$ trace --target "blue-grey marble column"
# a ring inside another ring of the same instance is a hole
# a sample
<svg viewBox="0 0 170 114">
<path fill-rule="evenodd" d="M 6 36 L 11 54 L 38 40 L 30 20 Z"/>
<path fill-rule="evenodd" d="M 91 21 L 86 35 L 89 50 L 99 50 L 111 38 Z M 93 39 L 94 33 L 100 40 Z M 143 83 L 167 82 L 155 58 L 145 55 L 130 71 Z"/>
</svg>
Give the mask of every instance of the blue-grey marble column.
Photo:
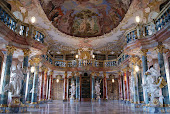
<svg viewBox="0 0 170 114">
<path fill-rule="evenodd" d="M 80 85 L 79 81 L 80 79 L 78 74 L 77 73 L 76 80 L 76 100 L 79 100 L 80 89 Z"/>
<path fill-rule="evenodd" d="M 26 84 L 27 74 L 28 62 L 30 51 L 29 49 L 23 49 L 24 55 L 23 68 L 25 72 L 24 73 L 24 79 L 22 81 L 21 96 L 21 99 L 20 99 L 23 104 L 25 104 L 25 100 L 26 102 L 25 98 L 25 94 L 26 90 L 25 92 L 26 88 Z"/>
<path fill-rule="evenodd" d="M 91 84 L 92 82 L 91 91 L 91 99 L 94 100 L 95 98 L 95 82 L 94 73 L 92 73 L 91 76 L 92 81 Z"/>
<path fill-rule="evenodd" d="M 3 107 L 7 107 L 8 96 L 8 92 L 5 91 L 5 87 L 8 83 L 9 85 L 10 79 L 11 68 L 12 62 L 12 58 L 13 54 L 16 49 L 14 46 L 9 46 L 5 47 L 7 48 L 7 55 L 6 62 L 5 71 L 2 84 L 2 90 L 1 97 L 0 106 Z"/>
<path fill-rule="evenodd" d="M 146 77 L 145 73 L 148 69 L 147 59 L 147 55 L 148 49 L 141 49 L 142 57 L 142 61 L 143 75 L 143 81 L 145 82 L 146 81 Z M 144 100 L 145 104 L 148 104 L 149 103 L 148 94 L 146 89 L 144 89 Z"/>
<path fill-rule="evenodd" d="M 158 48 L 158 65 L 159 63 L 161 78 L 162 76 L 167 83 L 167 79 L 165 70 L 163 54 L 163 45 L 158 45 L 157 50 Z M 168 88 L 168 84 L 162 88 L 162 94 L 164 98 L 163 101 L 164 106 L 168 106 L 170 104 L 169 97 L 169 93 L 167 92 L 169 92 Z"/>
<path fill-rule="evenodd" d="M 136 65 L 135 62 L 136 64 L 138 59 L 135 57 L 133 58 L 132 59 L 132 73 L 131 73 L 133 80 L 132 78 L 133 82 L 133 92 L 134 92 L 133 96 L 133 100 L 134 104 L 138 104 L 139 103 L 139 99 L 138 86 L 138 81 L 137 72 L 135 70 Z"/>
<path fill-rule="evenodd" d="M 144 103 L 143 91 L 142 82 L 142 78 L 141 71 L 140 69 L 137 73 L 138 82 L 138 86 L 139 98 L 140 103 Z"/>
<path fill-rule="evenodd" d="M 38 78 L 39 70 L 39 66 L 40 58 L 34 58 L 35 68 L 34 76 L 33 81 L 33 86 L 32 90 L 33 88 L 32 93 L 31 104 L 37 104 L 37 99 L 38 85 Z"/>
</svg>

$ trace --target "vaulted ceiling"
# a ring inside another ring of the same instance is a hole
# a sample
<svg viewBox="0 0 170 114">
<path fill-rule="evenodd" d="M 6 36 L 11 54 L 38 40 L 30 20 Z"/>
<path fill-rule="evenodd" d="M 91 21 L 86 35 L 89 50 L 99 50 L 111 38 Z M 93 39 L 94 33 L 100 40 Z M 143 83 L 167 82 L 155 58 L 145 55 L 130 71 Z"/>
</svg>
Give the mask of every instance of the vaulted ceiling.
<svg viewBox="0 0 170 114">
<path fill-rule="evenodd" d="M 131 27 L 136 26 L 135 19 L 137 15 L 141 17 L 142 21 L 147 21 L 143 19 L 143 14 L 144 10 L 151 1 L 145 0 L 18 0 L 17 4 L 19 4 L 18 8 L 19 7 L 22 14 L 25 14 L 24 22 L 29 23 L 32 16 L 36 17 L 36 23 L 33 24 L 40 29 L 43 29 L 46 34 L 46 41 L 48 45 L 49 49 L 57 52 L 62 50 L 71 51 L 79 48 L 86 47 L 94 49 L 96 52 L 107 51 L 111 53 L 109 54 L 113 54 L 116 52 L 121 52 L 125 43 L 125 39 L 123 35 L 127 29 Z M 8 0 L 11 5 L 14 3 L 10 1 L 12 0 Z M 17 6 L 14 6 L 13 8 L 14 12 Z"/>
</svg>

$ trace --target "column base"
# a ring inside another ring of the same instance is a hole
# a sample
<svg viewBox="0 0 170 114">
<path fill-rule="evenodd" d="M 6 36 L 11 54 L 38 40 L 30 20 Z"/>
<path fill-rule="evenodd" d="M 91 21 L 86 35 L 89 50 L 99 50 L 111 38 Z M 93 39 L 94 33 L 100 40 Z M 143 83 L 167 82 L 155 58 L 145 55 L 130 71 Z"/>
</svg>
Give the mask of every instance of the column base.
<svg viewBox="0 0 170 114">
<path fill-rule="evenodd" d="M 63 102 L 67 102 L 69 100 L 65 99 L 64 98 Z"/>
<path fill-rule="evenodd" d="M 23 113 L 27 112 L 27 107 L 26 106 L 24 107 L 0 107 L 0 113 Z"/>
<path fill-rule="evenodd" d="M 32 108 L 38 108 L 39 106 L 40 105 L 36 102 L 31 102 L 31 104 L 29 104 L 29 107 Z"/>
<path fill-rule="evenodd" d="M 170 107 L 155 107 L 143 106 L 143 110 L 146 112 L 155 113 L 170 113 Z"/>
</svg>

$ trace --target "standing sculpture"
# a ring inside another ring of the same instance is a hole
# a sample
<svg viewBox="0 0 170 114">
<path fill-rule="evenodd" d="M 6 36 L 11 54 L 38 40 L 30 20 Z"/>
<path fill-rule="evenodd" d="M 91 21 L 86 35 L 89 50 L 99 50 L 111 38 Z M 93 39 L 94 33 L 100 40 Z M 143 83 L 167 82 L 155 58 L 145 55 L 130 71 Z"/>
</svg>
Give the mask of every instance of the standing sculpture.
<svg viewBox="0 0 170 114">
<path fill-rule="evenodd" d="M 161 85 L 166 82 L 165 81 L 163 78 L 164 77 L 160 77 L 160 73 L 154 68 L 153 67 L 152 65 L 145 73 L 145 75 L 147 75 L 146 81 L 143 85 L 144 89 L 146 89 L 150 98 L 149 105 L 152 106 L 162 106 L 163 104 L 163 98 L 161 90 L 162 86 Z"/>
<path fill-rule="evenodd" d="M 100 89 L 100 83 L 97 81 L 96 80 L 95 87 L 95 93 L 97 97 L 96 98 L 98 101 L 100 98 L 100 94 L 101 96 Z"/>
<path fill-rule="evenodd" d="M 11 82 L 5 86 L 5 91 L 7 91 L 11 92 L 12 96 L 20 96 L 20 92 L 22 87 L 22 81 L 24 77 L 24 76 L 23 72 L 24 74 L 23 68 L 22 70 L 20 64 L 17 64 L 17 66 L 15 70 L 12 70 L 13 75 L 14 74 L 11 78 Z"/>
<path fill-rule="evenodd" d="M 74 96 L 76 91 L 76 87 L 74 81 L 73 81 L 71 85 L 71 88 L 69 90 L 71 93 L 71 97 L 69 98 L 74 99 Z"/>
<path fill-rule="evenodd" d="M 5 91 L 7 91 L 11 92 L 12 101 L 10 102 L 8 106 L 10 109 L 9 108 L 10 112 L 14 113 L 18 113 L 21 107 L 24 109 L 25 108 L 27 108 L 22 106 L 24 106 L 20 101 L 20 94 L 22 86 L 22 80 L 24 79 L 24 75 L 25 71 L 23 71 L 22 67 L 21 69 L 21 64 L 17 64 L 17 66 L 15 70 L 12 70 L 13 76 L 12 74 L 11 81 L 11 82 L 5 86 Z"/>
</svg>

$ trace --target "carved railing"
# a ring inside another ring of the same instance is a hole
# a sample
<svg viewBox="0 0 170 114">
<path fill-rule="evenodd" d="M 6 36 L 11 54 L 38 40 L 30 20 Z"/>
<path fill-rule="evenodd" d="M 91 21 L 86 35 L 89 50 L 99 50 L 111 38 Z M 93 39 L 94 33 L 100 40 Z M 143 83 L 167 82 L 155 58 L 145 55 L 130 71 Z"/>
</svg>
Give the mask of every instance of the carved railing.
<svg viewBox="0 0 170 114">
<path fill-rule="evenodd" d="M 116 67 L 117 65 L 117 59 L 111 60 L 103 60 L 87 59 L 82 59 L 70 60 L 66 60 L 68 61 L 54 59 L 51 55 L 42 55 L 43 60 L 44 60 L 51 64 L 52 65 L 57 66 L 55 67 L 67 68 L 65 67 L 69 68 L 82 67 L 90 67 L 103 68 L 103 67 L 107 68 L 112 67 Z"/>
<path fill-rule="evenodd" d="M 124 34 L 126 38 L 127 44 L 134 41 L 134 40 L 149 36 L 150 36 L 161 30 L 164 26 L 168 25 L 170 21 L 170 2 L 168 2 L 168 3 L 160 12 L 156 18 L 156 19 L 151 22 L 150 22 L 146 24 L 140 24 L 133 28 L 125 32 L 125 34 Z"/>
<path fill-rule="evenodd" d="M 124 61 L 129 58 L 129 55 L 122 53 L 117 59 L 117 64 L 119 65 Z"/>
<path fill-rule="evenodd" d="M 26 37 L 32 38 L 33 39 L 37 41 L 42 43 L 44 42 L 45 34 L 37 28 L 33 26 L 30 24 L 24 23 L 22 22 L 14 16 L 11 12 L 6 6 L 6 4 L 5 6 L 1 0 L 0 1 L 0 21 L 4 23 L 7 27 L 19 35 Z"/>
</svg>

